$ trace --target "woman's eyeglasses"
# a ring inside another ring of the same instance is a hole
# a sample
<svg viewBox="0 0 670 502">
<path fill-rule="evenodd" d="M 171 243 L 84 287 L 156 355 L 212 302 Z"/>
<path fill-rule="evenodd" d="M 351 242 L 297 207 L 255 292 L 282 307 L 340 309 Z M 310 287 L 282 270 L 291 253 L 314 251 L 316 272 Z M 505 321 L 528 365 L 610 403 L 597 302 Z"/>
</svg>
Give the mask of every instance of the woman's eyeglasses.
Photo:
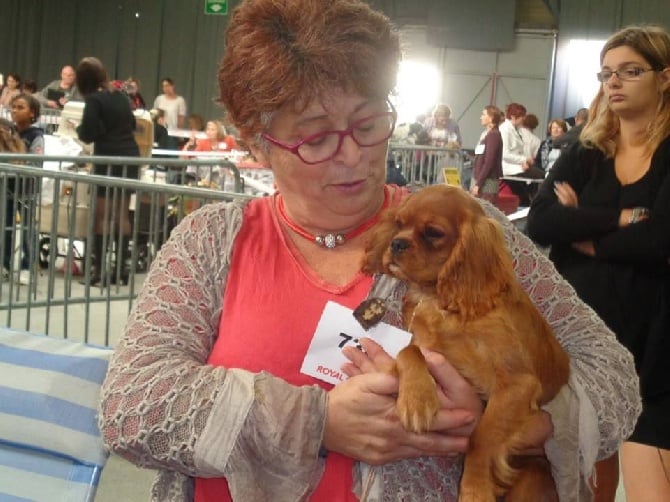
<svg viewBox="0 0 670 502">
<path fill-rule="evenodd" d="M 391 111 L 375 114 L 361 119 L 353 123 L 346 130 L 336 130 L 320 132 L 310 136 L 294 144 L 290 145 L 274 138 L 265 132 L 262 136 L 271 143 L 296 155 L 306 164 L 317 164 L 331 159 L 339 152 L 345 137 L 350 136 L 359 147 L 371 147 L 387 141 L 392 135 L 397 117 L 396 111 L 389 102 Z"/>
<path fill-rule="evenodd" d="M 603 70 L 596 74 L 598 81 L 602 83 L 608 82 L 613 75 L 616 75 L 619 80 L 624 81 L 630 81 L 639 80 L 644 73 L 657 71 L 652 68 L 645 69 L 638 66 L 625 66 L 617 70 Z"/>
</svg>

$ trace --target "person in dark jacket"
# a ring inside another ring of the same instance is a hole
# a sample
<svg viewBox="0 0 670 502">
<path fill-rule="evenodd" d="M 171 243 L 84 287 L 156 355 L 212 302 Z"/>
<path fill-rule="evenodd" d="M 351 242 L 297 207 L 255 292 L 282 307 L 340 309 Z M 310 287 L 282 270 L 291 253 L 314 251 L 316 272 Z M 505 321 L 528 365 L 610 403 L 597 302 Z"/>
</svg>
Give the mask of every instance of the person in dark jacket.
<svg viewBox="0 0 670 502">
<path fill-rule="evenodd" d="M 574 118 L 574 126 L 572 127 L 566 132 L 552 141 L 555 148 L 566 149 L 570 146 L 578 141 L 582 130 L 588 119 L 588 108 L 580 108 L 577 112 Z"/>
<path fill-rule="evenodd" d="M 473 174 L 470 191 L 474 196 L 482 198 L 494 204 L 497 200 L 499 188 L 499 179 L 502 175 L 502 138 L 497 126 L 505 119 L 500 109 L 494 106 L 486 106 L 481 116 L 481 124 L 485 127 L 475 151 Z"/>
<path fill-rule="evenodd" d="M 639 377 L 643 409 L 634 431 L 621 448 L 620 455 L 627 500 L 670 500 L 669 468 L 670 464 L 670 297 L 670 199 L 670 33 L 655 26 L 632 26 L 615 33 L 605 44 L 600 55 L 599 90 L 591 105 L 590 117 L 578 141 L 561 154 L 533 202 L 528 217 L 528 231 L 531 238 L 543 245 L 551 245 L 550 258 L 582 299 L 592 307 L 633 355 Z"/>
<path fill-rule="evenodd" d="M 94 143 L 93 151 L 94 155 L 139 157 L 139 148 L 134 137 L 135 121 L 128 98 L 110 84 L 107 73 L 101 61 L 93 57 L 84 57 L 76 68 L 76 85 L 84 96 L 85 104 L 81 123 L 77 128 L 77 133 L 80 140 L 86 143 Z M 103 285 L 118 279 L 110 274 L 103 274 L 103 267 L 107 250 L 103 249 L 104 238 L 107 233 L 109 243 L 116 240 L 117 256 L 121 256 L 121 267 L 115 267 L 120 273 L 121 283 L 127 283 L 128 273 L 125 267 L 129 255 L 128 240 L 131 230 L 128 210 L 130 193 L 126 189 L 113 198 L 108 192 L 108 188 L 100 186 L 97 193 L 98 197 L 95 206 L 95 234 L 93 246 L 94 267 L 90 274 L 89 284 L 93 285 L 103 281 Z M 112 165 L 105 163 L 93 165 L 93 174 L 135 179 L 139 178 L 139 165 Z M 106 221 L 105 215 L 112 215 L 115 221 Z M 109 206 L 116 203 L 116 207 Z"/>
<path fill-rule="evenodd" d="M 10 103 L 12 121 L 18 136 L 24 143 L 26 154 L 44 155 L 44 131 L 35 125 L 40 115 L 41 107 L 39 101 L 33 96 L 29 94 L 19 94 L 12 99 Z M 36 204 L 35 192 L 39 189 L 39 180 L 28 176 L 22 176 L 17 184 L 15 179 L 8 180 L 9 193 L 7 198 L 6 215 L 6 228 L 12 228 L 16 211 L 20 212 L 22 222 L 35 222 Z M 36 239 L 36 232 L 34 226 L 30 225 L 22 225 L 21 246 L 22 253 L 20 262 L 19 283 L 26 285 L 30 283 L 30 265 L 33 261 Z M 42 167 L 42 161 L 29 161 L 25 163 L 37 167 Z M 11 249 L 11 240 L 5 240 L 5 255 L 7 255 L 7 249 Z M 6 236 L 11 230 L 6 231 Z"/>
</svg>

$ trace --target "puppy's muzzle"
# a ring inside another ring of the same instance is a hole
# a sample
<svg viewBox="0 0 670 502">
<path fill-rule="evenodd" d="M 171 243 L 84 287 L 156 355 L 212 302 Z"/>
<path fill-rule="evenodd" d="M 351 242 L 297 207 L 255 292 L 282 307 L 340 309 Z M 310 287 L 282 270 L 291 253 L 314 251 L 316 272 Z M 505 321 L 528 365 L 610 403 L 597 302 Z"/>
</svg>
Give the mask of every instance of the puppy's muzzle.
<svg viewBox="0 0 670 502">
<path fill-rule="evenodd" d="M 410 247 L 410 244 L 408 240 L 401 238 L 396 238 L 391 241 L 390 247 L 393 255 L 399 255 Z"/>
</svg>

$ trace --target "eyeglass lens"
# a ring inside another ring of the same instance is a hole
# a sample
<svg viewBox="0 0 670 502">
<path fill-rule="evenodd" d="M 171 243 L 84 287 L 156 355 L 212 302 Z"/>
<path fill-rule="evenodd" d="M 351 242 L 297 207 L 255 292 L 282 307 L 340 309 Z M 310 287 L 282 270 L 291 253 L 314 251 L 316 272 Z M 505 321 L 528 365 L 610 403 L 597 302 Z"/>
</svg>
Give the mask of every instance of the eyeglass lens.
<svg viewBox="0 0 670 502">
<path fill-rule="evenodd" d="M 299 146 L 298 152 L 304 161 L 314 163 L 324 161 L 336 155 L 340 148 L 345 136 L 350 135 L 359 146 L 374 146 L 388 139 L 392 133 L 394 122 L 394 116 L 391 112 L 366 118 L 353 124 L 348 130 L 327 132 L 313 136 Z"/>
<path fill-rule="evenodd" d="M 636 66 L 627 66 L 616 70 L 603 70 L 597 74 L 597 78 L 601 83 L 605 83 L 609 81 L 612 75 L 616 74 L 618 79 L 624 81 L 635 80 L 639 78 L 644 73 L 652 70 L 643 68 Z"/>
</svg>

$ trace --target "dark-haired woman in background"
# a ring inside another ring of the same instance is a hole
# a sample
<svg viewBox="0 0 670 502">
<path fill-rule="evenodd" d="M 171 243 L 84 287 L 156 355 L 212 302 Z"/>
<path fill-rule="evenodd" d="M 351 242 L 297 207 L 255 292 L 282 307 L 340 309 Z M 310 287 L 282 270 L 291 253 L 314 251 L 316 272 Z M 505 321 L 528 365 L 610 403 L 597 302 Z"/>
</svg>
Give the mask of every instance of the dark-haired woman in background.
<svg viewBox="0 0 670 502">
<path fill-rule="evenodd" d="M 76 69 L 76 86 L 85 98 L 85 104 L 81 124 L 76 128 L 80 140 L 87 143 L 94 143 L 94 155 L 109 156 L 139 156 L 139 149 L 134 137 L 135 121 L 128 98 L 110 84 L 107 73 L 101 61 L 93 57 L 86 57 L 81 60 Z M 98 188 L 95 210 L 95 221 L 93 250 L 94 268 L 90 273 L 89 284 L 94 285 L 103 280 L 103 286 L 118 279 L 113 274 L 103 275 L 106 254 L 105 245 L 105 235 L 108 243 L 116 239 L 116 253 L 121 262 L 121 267 L 116 267 L 122 283 L 127 283 L 128 273 L 126 265 L 129 254 L 128 245 L 128 237 L 131 231 L 128 209 L 130 194 L 128 190 L 123 190 L 116 196 L 111 196 L 107 188 L 102 186 Z M 139 166 L 96 164 L 93 168 L 93 174 L 135 179 L 139 178 Z M 113 215 L 114 221 L 109 221 Z"/>
<path fill-rule="evenodd" d="M 559 118 L 555 118 L 550 121 L 547 128 L 547 135 L 540 145 L 535 161 L 535 165 L 543 170 L 547 174 L 560 155 L 561 151 L 560 147 L 554 147 L 553 141 L 560 137 L 568 131 L 567 121 Z"/>
<path fill-rule="evenodd" d="M 472 181 L 470 191 L 473 195 L 485 199 L 494 204 L 497 200 L 499 188 L 499 179 L 502 175 L 502 139 L 498 127 L 503 119 L 503 114 L 497 107 L 489 105 L 485 107 L 480 118 L 482 124 L 485 128 L 475 149 L 475 155 Z"/>
</svg>

